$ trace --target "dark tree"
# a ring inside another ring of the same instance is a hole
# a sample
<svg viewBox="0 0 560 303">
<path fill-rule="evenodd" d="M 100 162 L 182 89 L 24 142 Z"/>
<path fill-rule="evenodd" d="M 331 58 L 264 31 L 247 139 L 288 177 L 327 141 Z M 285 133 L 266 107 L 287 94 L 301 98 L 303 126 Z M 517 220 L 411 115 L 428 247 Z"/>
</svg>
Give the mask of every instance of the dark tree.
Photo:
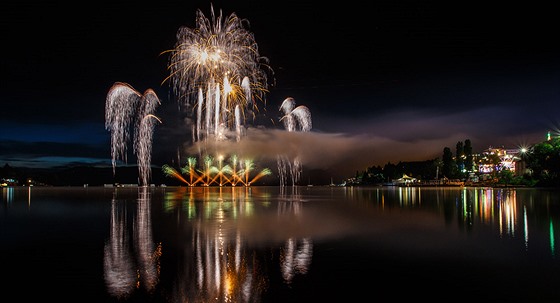
<svg viewBox="0 0 560 303">
<path fill-rule="evenodd" d="M 397 167 L 396 165 L 389 162 L 390 163 L 385 164 L 384 168 L 383 169 L 384 175 L 386 179 L 387 182 L 392 181 L 390 180 L 396 179 L 402 177 L 402 173 L 399 177 L 398 174 Z"/>
<path fill-rule="evenodd" d="M 527 163 L 527 167 L 531 169 L 533 173 L 533 177 L 539 180 L 539 185 L 548 186 L 560 186 L 560 136 L 534 145 L 526 157 Z"/>
<path fill-rule="evenodd" d="M 463 173 L 465 167 L 464 162 L 465 158 L 464 149 L 464 144 L 462 141 L 458 141 L 456 145 L 456 154 L 455 159 L 457 167 L 457 170 L 462 177 Z"/>
<path fill-rule="evenodd" d="M 383 170 L 380 166 L 372 166 L 367 169 L 363 177 L 362 178 L 362 183 L 365 184 L 380 184 L 386 182 Z"/>
<path fill-rule="evenodd" d="M 471 172 L 475 171 L 474 163 L 473 152 L 472 144 L 470 139 L 466 139 L 464 143 L 464 147 L 465 161 L 464 165 L 467 172 Z"/>
<path fill-rule="evenodd" d="M 442 162 L 443 162 L 442 167 L 442 175 L 445 177 L 450 178 L 454 178 L 455 176 L 456 165 L 450 148 L 448 147 L 444 147 L 443 151 Z"/>
</svg>

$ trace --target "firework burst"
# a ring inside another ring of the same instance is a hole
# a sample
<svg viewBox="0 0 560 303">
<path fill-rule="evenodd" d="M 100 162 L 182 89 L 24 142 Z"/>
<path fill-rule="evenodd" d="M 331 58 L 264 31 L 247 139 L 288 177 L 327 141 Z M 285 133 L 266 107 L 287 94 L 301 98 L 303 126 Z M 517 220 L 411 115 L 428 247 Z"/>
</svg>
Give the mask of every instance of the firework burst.
<svg viewBox="0 0 560 303">
<path fill-rule="evenodd" d="M 258 110 L 257 101 L 265 102 L 265 96 L 268 85 L 268 76 L 272 71 L 268 64 L 268 59 L 259 55 L 258 47 L 253 34 L 245 27 L 249 22 L 245 19 L 240 19 L 234 12 L 226 17 L 222 15 L 221 9 L 217 16 L 211 6 L 211 15 L 208 19 L 200 10 L 196 11 L 196 28 L 182 27 L 177 31 L 177 41 L 173 50 L 166 51 L 171 54 L 168 67 L 170 74 L 164 81 L 170 80 L 174 92 L 180 103 L 191 109 L 197 107 L 196 114 L 196 134 L 192 137 L 198 140 L 203 140 L 212 135 L 221 139 L 224 129 L 237 131 L 240 123 L 244 123 L 250 115 L 254 115 Z"/>
</svg>

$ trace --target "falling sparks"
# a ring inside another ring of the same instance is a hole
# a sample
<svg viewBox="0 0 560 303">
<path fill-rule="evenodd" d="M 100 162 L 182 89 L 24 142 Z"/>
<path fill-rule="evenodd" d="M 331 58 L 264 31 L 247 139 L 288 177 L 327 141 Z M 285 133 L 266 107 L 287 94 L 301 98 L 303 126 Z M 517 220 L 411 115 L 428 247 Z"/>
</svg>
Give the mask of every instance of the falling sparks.
<svg viewBox="0 0 560 303">
<path fill-rule="evenodd" d="M 153 114 L 160 102 L 155 92 L 151 89 L 146 90 L 143 95 L 126 83 L 116 82 L 110 89 L 106 98 L 105 128 L 111 132 L 111 153 L 112 157 L 113 173 L 115 172 L 117 160 L 127 161 L 127 145 L 130 140 L 132 129 L 134 134 L 133 138 L 134 152 L 137 156 L 140 179 L 140 184 L 144 186 L 148 185 L 151 175 L 150 165 L 151 161 L 152 140 L 153 130 L 156 122 L 162 122 Z"/>
<path fill-rule="evenodd" d="M 285 129 L 290 132 L 297 131 L 307 132 L 311 130 L 312 126 L 311 114 L 309 109 L 305 106 L 302 105 L 295 107 L 295 99 L 289 97 L 284 100 L 279 109 L 285 115 L 280 119 L 284 124 Z M 302 165 L 300 158 L 297 156 L 291 160 L 287 155 L 277 155 L 277 164 L 280 177 L 280 185 L 284 186 L 287 181 L 288 172 L 292 182 L 292 186 L 296 184 L 299 180 L 301 175 Z"/>
</svg>

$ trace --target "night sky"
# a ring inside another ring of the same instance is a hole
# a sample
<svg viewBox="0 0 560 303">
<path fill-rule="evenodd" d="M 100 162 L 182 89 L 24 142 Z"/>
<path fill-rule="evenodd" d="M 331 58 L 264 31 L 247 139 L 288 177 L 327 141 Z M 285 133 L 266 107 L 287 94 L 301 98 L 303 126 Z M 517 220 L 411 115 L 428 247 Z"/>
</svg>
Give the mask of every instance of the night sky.
<svg viewBox="0 0 560 303">
<path fill-rule="evenodd" d="M 421 161 L 441 157 L 444 146 L 454 149 L 457 142 L 470 139 L 476 152 L 492 147 L 514 148 L 543 141 L 548 131 L 558 132 L 560 127 L 560 47 L 557 41 L 560 23 L 554 5 L 537 2 L 504 2 L 500 5 L 487 2 L 376 1 L 368 2 L 345 1 L 333 6 L 323 1 L 283 1 L 272 3 L 257 1 L 150 1 L 146 3 L 114 1 L 106 6 L 95 3 L 71 4 L 60 2 L 3 4 L 0 21 L 2 45 L 1 70 L 2 105 L 0 124 L 0 163 L 16 167 L 45 167 L 86 163 L 93 165 L 111 165 L 110 134 L 105 128 L 105 102 L 109 89 L 116 82 L 125 82 L 141 92 L 153 88 L 162 103 L 155 114 L 163 121 L 154 130 L 152 165 L 180 163 L 189 147 L 182 145 L 191 132 L 182 124 L 167 76 L 168 55 L 161 53 L 174 47 L 177 30 L 182 26 L 194 28 L 196 11 L 200 9 L 209 18 L 211 6 L 226 17 L 232 13 L 248 21 L 262 56 L 267 57 L 274 72 L 265 103 L 260 105 L 262 120 L 271 122 L 267 129 L 281 129 L 279 106 L 285 98 L 291 97 L 311 110 L 313 129 L 297 141 L 305 169 L 327 169 L 349 176 L 370 166 L 403 161 Z M 273 131 L 265 136 L 261 132 L 245 144 L 263 154 L 275 145 L 285 145 L 282 133 Z"/>
</svg>

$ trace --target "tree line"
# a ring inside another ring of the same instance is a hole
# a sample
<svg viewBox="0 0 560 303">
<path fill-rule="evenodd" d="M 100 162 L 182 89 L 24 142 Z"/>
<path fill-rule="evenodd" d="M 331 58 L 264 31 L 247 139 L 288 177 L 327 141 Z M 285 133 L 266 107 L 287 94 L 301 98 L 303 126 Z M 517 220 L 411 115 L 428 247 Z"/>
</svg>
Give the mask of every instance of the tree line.
<svg viewBox="0 0 560 303">
<path fill-rule="evenodd" d="M 411 177 L 421 180 L 434 180 L 444 178 L 466 181 L 475 180 L 481 175 L 478 169 L 480 164 L 487 164 L 495 168 L 487 176 L 485 183 L 489 185 L 560 187 L 560 136 L 558 136 L 533 145 L 524 152 L 518 154 L 517 164 L 526 167 L 522 172 L 517 174 L 511 170 L 500 167 L 501 158 L 495 154 L 486 154 L 482 157 L 473 153 L 473 146 L 471 140 L 467 139 L 456 143 L 454 152 L 450 147 L 444 147 L 442 157 L 421 161 L 412 161 L 393 163 L 389 162 L 383 166 L 372 166 L 357 172 L 355 178 L 349 182 L 358 185 L 367 185 L 382 184 L 400 178 L 405 174 Z"/>
</svg>

